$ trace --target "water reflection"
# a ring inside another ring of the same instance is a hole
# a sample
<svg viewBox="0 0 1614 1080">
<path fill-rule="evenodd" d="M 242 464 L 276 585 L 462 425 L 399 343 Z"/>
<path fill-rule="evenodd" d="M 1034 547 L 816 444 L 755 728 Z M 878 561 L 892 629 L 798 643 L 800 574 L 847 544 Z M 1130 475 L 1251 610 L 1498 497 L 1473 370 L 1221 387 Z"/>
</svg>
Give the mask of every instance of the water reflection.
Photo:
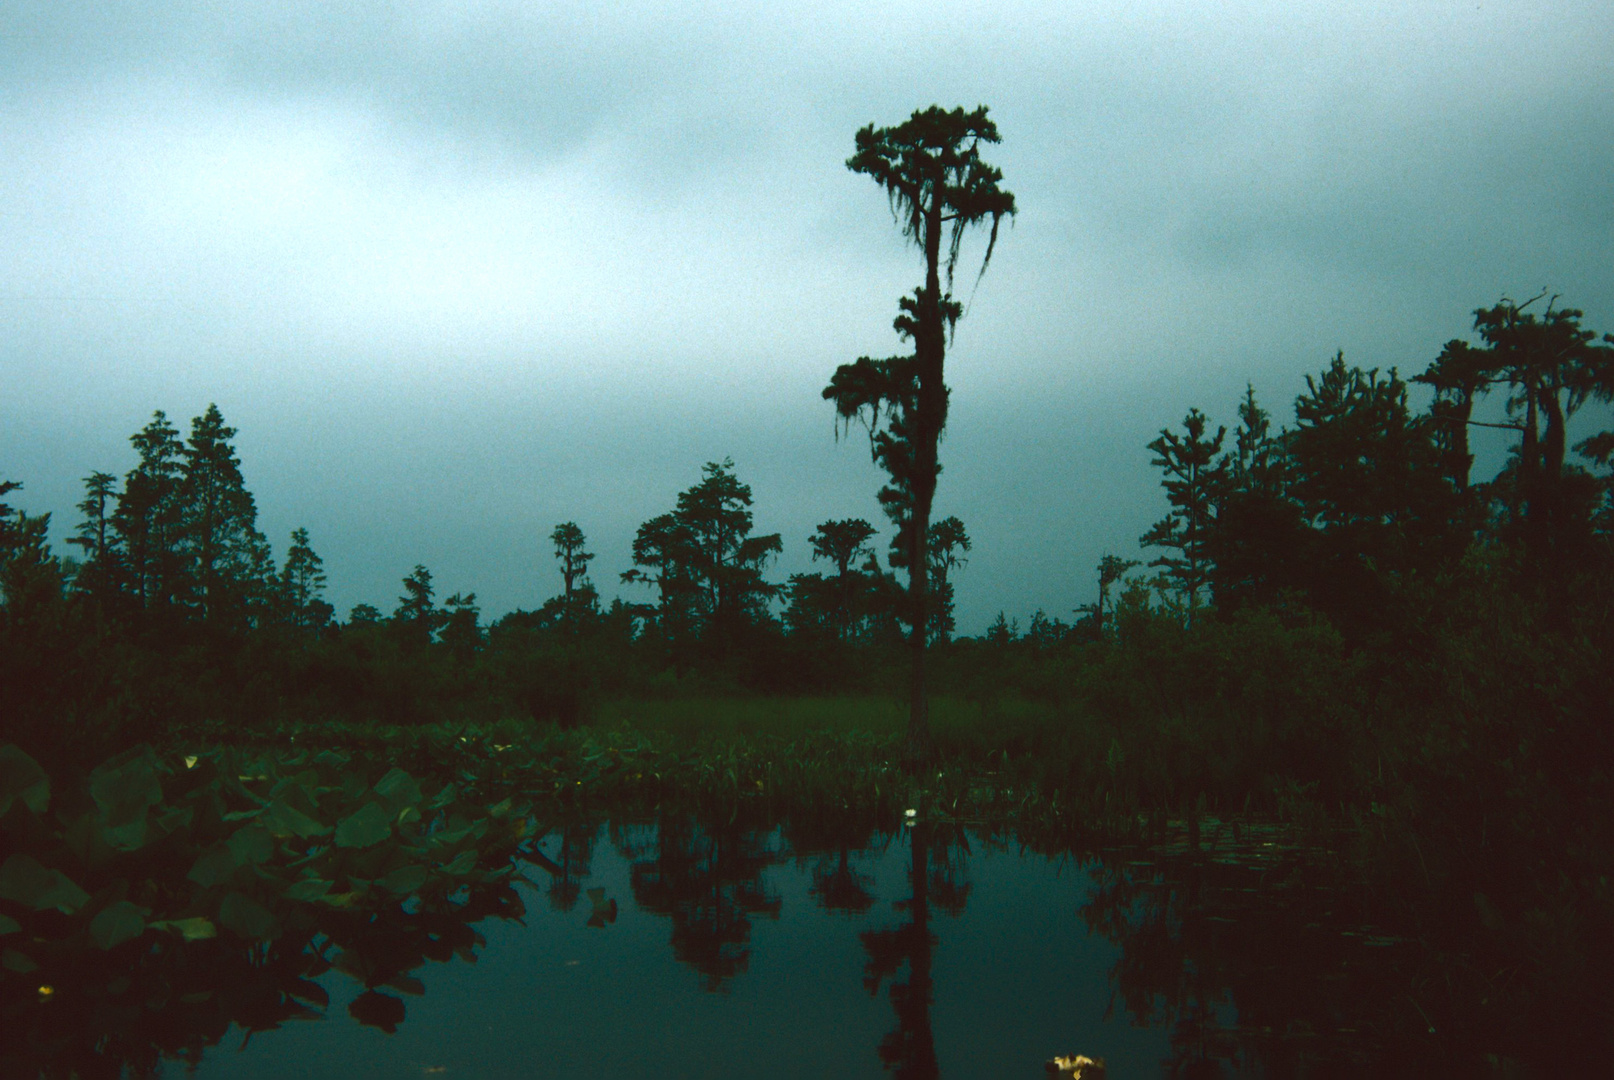
<svg viewBox="0 0 1614 1080">
<path fill-rule="evenodd" d="M 640 845 L 624 836 L 621 850 L 632 857 L 631 878 L 633 897 L 641 909 L 670 918 L 672 926 L 671 943 L 675 957 L 700 973 L 704 990 L 717 991 L 747 968 L 752 916 L 777 917 L 782 903 L 763 881 L 763 871 L 783 860 L 770 835 L 729 825 L 702 830 L 690 815 L 665 816 L 649 841 Z"/>
<path fill-rule="evenodd" d="M 227 934 L 197 942 L 155 933 L 106 951 L 68 938 L 51 961 L 48 1001 L 32 972 L 5 969 L 0 980 L 0 1076 L 152 1077 L 167 1058 L 211 1076 L 295 1074 L 297 1054 L 317 1055 L 366 1027 L 404 1040 L 412 1027 L 480 1023 L 498 1001 L 551 1001 L 463 1052 L 522 1054 L 527 1037 L 551 1051 L 574 1036 L 580 1061 L 605 1061 L 635 1039 L 672 1056 L 705 1025 L 716 1043 L 688 1050 L 703 1076 L 754 1075 L 757 1055 L 781 1054 L 777 1076 L 822 1074 L 801 1045 L 843 1023 L 862 1033 L 840 1075 L 1033 1075 L 1048 1055 L 1075 1051 L 1131 1060 L 1129 1071 L 1188 1077 L 1300 1073 L 1343 1066 L 1371 1069 L 1388 1059 L 1415 1069 L 1470 1050 L 1430 1033 L 1435 972 L 1419 947 L 1371 924 L 1366 894 L 1345 876 L 1340 861 L 1254 839 L 1230 851 L 1027 855 L 1015 841 L 928 823 L 888 831 L 853 821 L 703 823 L 684 813 L 645 823 L 572 822 L 533 834 L 514 854 L 534 887 L 487 882 L 426 906 L 417 897 L 380 907 L 298 909 L 270 940 L 248 944 Z M 324 1019 L 320 1039 L 267 1037 L 293 1020 Z M 698 1002 L 656 975 L 668 953 Z M 565 1004 L 572 996 L 611 1004 L 596 1019 Z M 654 1034 L 657 1012 L 682 1009 L 671 1033 Z M 222 1042 L 247 1054 L 210 1052 Z"/>
<path fill-rule="evenodd" d="M 863 984 L 871 994 L 877 994 L 884 979 L 892 979 L 889 992 L 897 1026 L 882 1039 L 877 1050 L 881 1062 L 903 1080 L 930 1080 L 940 1075 L 930 1016 L 935 996 L 931 960 L 938 940 L 929 927 L 932 897 L 947 915 L 961 915 L 970 888 L 963 875 L 966 847 L 961 831 L 937 836 L 931 825 L 920 821 L 907 830 L 910 853 L 908 880 L 911 895 L 894 906 L 909 918 L 896 928 L 865 931 L 859 936 L 868 955 Z M 907 981 L 895 981 L 895 974 L 906 964 Z"/>
</svg>

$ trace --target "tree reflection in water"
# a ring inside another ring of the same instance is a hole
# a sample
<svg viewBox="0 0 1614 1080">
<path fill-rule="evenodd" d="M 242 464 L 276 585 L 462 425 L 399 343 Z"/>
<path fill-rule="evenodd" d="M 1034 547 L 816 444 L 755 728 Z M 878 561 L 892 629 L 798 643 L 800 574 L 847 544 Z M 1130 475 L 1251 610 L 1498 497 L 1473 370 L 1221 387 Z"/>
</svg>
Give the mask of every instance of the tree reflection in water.
<svg viewBox="0 0 1614 1080">
<path fill-rule="evenodd" d="M 751 916 L 777 917 L 782 903 L 762 881 L 763 871 L 784 860 L 770 843 L 768 834 L 732 824 L 703 829 L 689 815 L 667 815 L 662 818 L 654 840 L 636 857 L 632 845 L 624 844 L 624 854 L 632 858 L 630 880 L 634 897 L 640 909 L 671 917 L 671 943 L 676 957 L 700 973 L 704 989 L 722 991 L 727 981 L 748 968 Z"/>
<path fill-rule="evenodd" d="M 968 846 L 961 829 L 939 832 L 929 824 L 919 823 L 907 829 L 911 858 L 909 871 L 910 899 L 896 902 L 896 909 L 908 916 L 907 922 L 891 929 L 865 931 L 859 935 L 869 958 L 865 967 L 864 986 L 875 995 L 886 978 L 892 979 L 889 993 L 898 1024 L 881 1041 L 877 1050 L 882 1063 L 903 1080 L 932 1080 L 939 1075 L 930 1014 L 934 999 L 932 955 L 938 939 L 930 931 L 930 910 L 932 903 L 950 916 L 961 915 L 971 887 L 963 875 Z M 895 982 L 895 975 L 905 962 L 909 971 L 906 982 Z"/>
<path fill-rule="evenodd" d="M 472 960 L 484 941 L 471 925 L 487 917 L 518 919 L 524 910 L 519 894 L 506 882 L 468 888 L 450 901 L 424 906 L 411 902 L 351 909 L 304 907 L 287 916 L 274 939 L 248 943 L 226 931 L 210 939 L 187 942 L 172 934 L 151 934 L 108 950 L 65 945 L 50 955 L 51 999 L 47 1007 L 36 1000 L 36 983 L 12 977 L 0 984 L 0 1076 L 103 1080 L 160 1075 L 164 1057 L 194 1065 L 235 1026 L 243 1031 L 243 1048 L 259 1032 L 273 1030 L 292 1020 L 321 1018 L 330 1001 L 327 991 L 313 980 L 331 970 L 341 971 L 366 988 L 347 1009 L 354 1020 L 392 1033 L 407 1011 L 399 994 L 419 995 L 425 988 L 414 973 L 428 961 Z"/>
<path fill-rule="evenodd" d="M 582 890 L 582 883 L 591 873 L 593 850 L 601 829 L 598 823 L 573 822 L 560 827 L 556 855 L 551 859 L 535 846 L 532 851 L 523 853 L 524 858 L 548 872 L 549 882 L 546 890 L 552 909 L 568 913 L 574 909 Z"/>
</svg>

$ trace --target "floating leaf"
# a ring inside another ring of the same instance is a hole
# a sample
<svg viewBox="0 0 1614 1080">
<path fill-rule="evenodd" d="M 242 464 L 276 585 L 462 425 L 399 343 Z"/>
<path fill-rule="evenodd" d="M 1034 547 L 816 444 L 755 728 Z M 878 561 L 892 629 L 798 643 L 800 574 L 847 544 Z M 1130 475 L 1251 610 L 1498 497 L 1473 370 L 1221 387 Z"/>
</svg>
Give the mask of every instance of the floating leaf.
<svg viewBox="0 0 1614 1080">
<path fill-rule="evenodd" d="M 443 872 L 450 875 L 463 875 L 468 874 L 476 868 L 477 860 L 477 851 L 470 849 L 461 852 L 452 860 L 441 868 Z"/>
<path fill-rule="evenodd" d="M 150 928 L 179 933 L 186 942 L 216 938 L 217 934 L 216 926 L 205 917 L 198 916 L 175 920 L 163 920 L 150 923 Z"/>
<path fill-rule="evenodd" d="M 310 902 L 324 898 L 333 886 L 333 882 L 321 879 L 303 879 L 289 886 L 282 895 L 285 899 L 302 902 Z"/>
<path fill-rule="evenodd" d="M 213 845 L 202 852 L 197 858 L 187 876 L 189 880 L 204 888 L 210 888 L 226 880 L 233 875 L 240 865 L 231 846 L 221 842 Z"/>
<path fill-rule="evenodd" d="M 335 835 L 336 846 L 354 848 L 366 848 L 387 839 L 391 833 L 391 815 L 377 803 L 371 802 L 338 824 Z"/>
<path fill-rule="evenodd" d="M 122 900 L 108 906 L 95 916 L 89 927 L 89 935 L 92 942 L 103 950 L 109 950 L 118 945 L 141 936 L 146 928 L 142 910 L 128 900 Z"/>
<path fill-rule="evenodd" d="M 28 755 L 12 743 L 0 748 L 0 817 L 8 812 L 14 801 L 20 799 L 35 814 L 45 814 L 49 800 L 49 779 L 41 767 Z"/>
<path fill-rule="evenodd" d="M 510 813 L 512 806 L 512 800 L 507 798 L 489 808 L 488 812 L 489 816 L 497 820 L 506 817 Z"/>
<path fill-rule="evenodd" d="M 0 936 L 4 936 L 12 933 L 20 932 L 22 926 L 11 918 L 0 913 Z"/>
<path fill-rule="evenodd" d="M 249 940 L 265 940 L 273 937 L 278 925 L 272 913 L 254 900 L 236 891 L 225 896 L 220 905 L 219 920 L 223 925 L 240 936 Z"/>
<path fill-rule="evenodd" d="M 258 823 L 276 837 L 298 836 L 304 839 L 326 834 L 330 829 L 308 815 L 292 806 L 284 799 L 276 799 L 258 816 Z"/>
<path fill-rule="evenodd" d="M 275 840 L 269 829 L 258 824 L 250 824 L 238 829 L 226 842 L 235 856 L 238 863 L 242 865 L 258 865 L 266 862 L 275 854 Z"/>
<path fill-rule="evenodd" d="M 423 886 L 428 876 L 428 869 L 422 865 L 408 865 L 397 868 L 379 879 L 377 884 L 391 892 L 402 895 L 413 893 Z"/>
<path fill-rule="evenodd" d="M 375 792 L 395 808 L 420 803 L 422 796 L 419 785 L 406 771 L 395 767 L 379 780 L 374 787 Z"/>
<path fill-rule="evenodd" d="M 37 910 L 56 909 L 68 914 L 76 913 L 89 899 L 89 894 L 59 871 L 45 868 L 29 855 L 14 854 L 0 868 L 0 898 L 14 901 Z"/>
<path fill-rule="evenodd" d="M 447 783 L 436 793 L 427 805 L 429 809 L 437 810 L 447 806 L 454 802 L 458 795 L 457 787 L 452 783 Z"/>
<path fill-rule="evenodd" d="M 19 974 L 26 974 L 38 970 L 38 965 L 30 958 L 24 954 L 12 948 L 7 948 L 0 955 L 0 968 Z"/>
<path fill-rule="evenodd" d="M 155 757 L 149 747 L 142 745 L 133 748 L 109 760 L 90 773 L 89 786 L 91 795 L 110 825 L 121 825 L 143 817 L 147 809 L 161 801 L 162 793 Z"/>
<path fill-rule="evenodd" d="M 212 999 L 215 993 L 211 990 L 202 990 L 180 995 L 177 1000 L 182 1004 L 200 1004 Z"/>
</svg>

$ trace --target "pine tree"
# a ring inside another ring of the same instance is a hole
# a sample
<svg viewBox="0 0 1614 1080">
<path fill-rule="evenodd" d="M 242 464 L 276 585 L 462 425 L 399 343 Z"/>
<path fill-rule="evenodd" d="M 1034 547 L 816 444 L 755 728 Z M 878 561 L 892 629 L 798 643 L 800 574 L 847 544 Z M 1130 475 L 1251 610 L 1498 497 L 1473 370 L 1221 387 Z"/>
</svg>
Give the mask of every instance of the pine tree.
<svg viewBox="0 0 1614 1080">
<path fill-rule="evenodd" d="M 1217 458 L 1226 433 L 1225 427 L 1218 428 L 1215 437 L 1206 438 L 1207 417 L 1192 408 L 1183 422 L 1184 435 L 1180 436 L 1165 428 L 1147 447 L 1157 455 L 1152 463 L 1164 471 L 1163 485 L 1172 510 L 1139 539 L 1142 545 L 1175 549 L 1177 554 L 1158 557 L 1149 564 L 1163 568 L 1163 575 L 1184 598 L 1187 619 L 1192 620 L 1200 595 L 1210 579 L 1211 566 L 1206 547 L 1214 525 L 1216 507 L 1224 472 Z"/>
<path fill-rule="evenodd" d="M 264 586 L 267 554 L 266 541 L 256 529 L 256 504 L 244 484 L 239 461 L 230 443 L 237 431 L 226 425 L 216 405 L 209 405 L 203 415 L 192 420 L 191 433 L 183 452 L 183 464 L 177 494 L 181 510 L 181 536 L 194 603 L 204 621 L 215 621 L 227 612 L 242 614 Z"/>
<path fill-rule="evenodd" d="M 112 516 L 112 525 L 123 560 L 119 570 L 120 585 L 138 607 L 149 610 L 169 606 L 182 588 L 183 562 L 180 550 L 182 519 L 179 489 L 184 450 L 176 430 L 159 409 L 145 428 L 130 438 L 140 460 L 126 476 Z"/>
<path fill-rule="evenodd" d="M 84 479 L 86 497 L 77 507 L 83 517 L 75 535 L 66 542 L 84 551 L 83 563 L 74 578 L 74 588 L 79 592 L 99 598 L 108 595 L 113 588 L 115 577 L 113 562 L 116 555 L 116 535 L 112 528 L 112 511 L 116 501 L 116 478 L 110 474 L 97 471 Z"/>
<path fill-rule="evenodd" d="M 399 598 L 399 605 L 392 617 L 394 625 L 401 627 L 414 642 L 422 645 L 432 641 L 441 622 L 441 615 L 434 603 L 434 588 L 432 584 L 432 576 L 425 566 L 417 564 L 411 573 L 403 580 L 404 596 Z"/>
<path fill-rule="evenodd" d="M 298 528 L 291 535 L 291 543 L 277 581 L 284 608 L 286 623 L 300 630 L 321 631 L 331 620 L 334 609 L 321 596 L 326 583 L 322 560 L 311 546 L 306 528 Z"/>
</svg>

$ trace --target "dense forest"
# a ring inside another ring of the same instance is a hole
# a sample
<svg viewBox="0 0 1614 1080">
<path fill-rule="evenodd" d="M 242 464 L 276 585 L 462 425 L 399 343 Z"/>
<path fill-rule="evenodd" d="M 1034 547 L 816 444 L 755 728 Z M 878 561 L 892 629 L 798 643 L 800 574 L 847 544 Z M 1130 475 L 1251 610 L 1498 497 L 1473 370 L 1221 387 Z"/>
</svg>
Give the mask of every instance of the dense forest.
<svg viewBox="0 0 1614 1080">
<path fill-rule="evenodd" d="M 531 544 L 553 550 L 559 591 L 548 602 L 485 624 L 474 592 L 439 597 L 427 566 L 408 572 L 395 601 L 338 614 L 324 598 L 326 572 L 307 531 L 295 530 L 278 561 L 258 521 L 225 418 L 212 406 L 183 434 L 162 411 L 132 437 L 133 468 L 87 476 L 70 554 L 51 550 L 48 515 L 0 504 L 0 734 L 54 776 L 72 776 L 134 746 L 275 745 L 287 737 L 383 730 L 405 748 L 408 731 L 505 721 L 516 732 L 588 731 L 624 701 L 672 704 L 758 697 L 912 697 L 905 762 L 940 762 L 1085 809 L 1085 824 L 1184 819 L 1250 813 L 1354 832 L 1371 869 L 1434 939 L 1451 932 L 1535 973 L 1530 1009 L 1594 1009 L 1606 996 L 1613 955 L 1614 763 L 1614 430 L 1603 430 L 1614 394 L 1614 343 L 1553 297 L 1497 301 L 1412 378 L 1333 359 L 1294 398 L 1292 427 L 1277 426 L 1253 387 L 1230 408 L 1231 428 L 1195 408 L 1149 444 L 1169 509 L 1131 552 L 1103 558 L 1088 598 L 1055 598 L 1024 627 L 1001 617 L 981 638 L 955 637 L 954 579 L 973 547 L 964 521 L 929 519 L 947 396 L 940 359 L 962 310 L 950 293 L 960 229 L 1014 214 L 1014 202 L 972 147 L 997 138 L 983 111 L 950 116 L 975 140 L 936 182 L 910 183 L 890 157 L 895 129 L 861 132 L 852 167 L 882 182 L 927 261 L 927 282 L 901 301 L 895 327 L 913 354 L 843 365 L 824 392 L 843 422 L 867 424 L 872 454 L 892 479 L 880 498 L 896 530 L 884 552 L 870 521 L 830 517 L 805 539 L 753 531 L 753 493 L 732 461 L 714 462 L 636 533 L 622 595 L 607 603 L 590 575 L 589 539 L 570 521 Z M 1504 431 L 1510 454 L 1494 477 L 1474 476 L 1473 427 Z M 805 541 L 822 570 L 779 580 L 768 571 L 786 544 Z M 1552 986 L 1599 987 L 1599 994 L 1554 996 Z M 16 477 L 0 482 L 0 498 L 21 501 Z"/>
</svg>

